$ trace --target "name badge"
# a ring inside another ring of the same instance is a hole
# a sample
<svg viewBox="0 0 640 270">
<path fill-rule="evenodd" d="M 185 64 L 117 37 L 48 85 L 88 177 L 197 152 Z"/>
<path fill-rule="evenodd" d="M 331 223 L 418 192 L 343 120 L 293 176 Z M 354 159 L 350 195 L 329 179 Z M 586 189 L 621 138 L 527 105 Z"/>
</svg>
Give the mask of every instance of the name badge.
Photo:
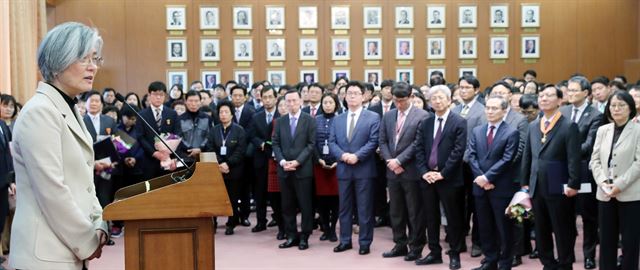
<svg viewBox="0 0 640 270">
<path fill-rule="evenodd" d="M 328 155 L 329 153 L 329 149 L 328 145 L 324 145 L 323 147 L 322 154 L 324 155 Z"/>
<path fill-rule="evenodd" d="M 226 146 L 222 146 L 220 149 L 220 155 L 223 156 L 227 155 L 227 148 Z"/>
</svg>

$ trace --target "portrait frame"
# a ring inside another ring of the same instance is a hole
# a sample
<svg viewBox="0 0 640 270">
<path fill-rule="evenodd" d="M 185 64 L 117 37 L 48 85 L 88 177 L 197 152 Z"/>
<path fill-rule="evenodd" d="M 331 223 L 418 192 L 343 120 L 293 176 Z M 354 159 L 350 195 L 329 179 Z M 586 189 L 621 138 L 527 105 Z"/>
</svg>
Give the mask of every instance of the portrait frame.
<svg viewBox="0 0 640 270">
<path fill-rule="evenodd" d="M 509 26 L 509 5 L 507 4 L 496 4 L 490 6 L 490 27 L 493 28 L 508 28 Z M 497 15 L 496 12 L 501 12 L 502 16 L 501 20 Z"/>
<path fill-rule="evenodd" d="M 475 5 L 460 5 L 458 8 L 458 28 L 477 28 L 477 6 Z M 470 13 L 470 17 L 467 17 L 467 11 L 471 12 Z"/>
<path fill-rule="evenodd" d="M 299 29 L 317 29 L 318 27 L 318 10 L 317 6 L 299 6 L 298 8 L 299 14 L 298 12 Z"/>
<path fill-rule="evenodd" d="M 188 59 L 187 54 L 188 50 L 187 49 L 187 39 L 185 38 L 167 38 L 167 62 L 187 62 Z M 180 54 L 179 54 L 173 50 L 175 45 L 179 45 L 180 47 Z"/>
<path fill-rule="evenodd" d="M 364 45 L 363 58 L 366 60 L 381 60 L 382 58 L 382 39 L 380 38 L 365 38 L 364 41 Z M 371 52 L 370 54 L 369 50 L 369 46 L 371 42 L 372 43 L 376 45 L 376 49 L 375 53 Z"/>
<path fill-rule="evenodd" d="M 200 45 L 200 61 L 204 62 L 209 61 L 220 61 L 220 44 L 219 39 L 205 38 L 201 38 Z M 207 47 L 209 44 L 213 45 L 213 55 L 209 52 Z"/>
<path fill-rule="evenodd" d="M 318 74 L 318 70 L 316 69 L 304 69 L 300 70 L 300 82 L 307 82 L 308 84 L 315 83 L 319 82 Z M 308 83 L 306 79 L 304 79 L 308 76 L 311 76 L 311 79 Z"/>
<path fill-rule="evenodd" d="M 466 66 L 464 67 L 459 67 L 459 75 L 458 73 L 459 78 L 460 78 L 467 75 L 471 75 L 477 78 L 478 74 L 477 73 L 477 67 L 473 66 Z"/>
<path fill-rule="evenodd" d="M 445 59 L 446 57 L 446 38 L 443 36 L 427 36 L 427 49 L 426 56 L 427 54 L 427 59 L 431 60 L 440 59 Z M 440 44 L 439 45 L 439 52 L 436 47 L 435 49 L 434 47 L 434 43 Z"/>
<path fill-rule="evenodd" d="M 219 29 L 219 8 L 218 6 L 210 5 L 202 5 L 199 7 L 200 23 L 200 29 L 203 30 L 214 30 Z M 213 17 L 212 21 L 209 22 L 208 18 L 208 14 L 212 14 Z"/>
<path fill-rule="evenodd" d="M 350 79 L 350 70 L 348 69 L 333 69 L 331 74 L 333 74 L 331 78 L 334 83 L 339 77 L 345 77 Z"/>
<path fill-rule="evenodd" d="M 349 60 L 350 58 L 350 39 L 348 38 L 332 38 L 331 40 L 332 54 L 332 60 Z M 341 42 L 344 49 L 343 52 L 340 52 L 338 46 L 339 48 Z"/>
<path fill-rule="evenodd" d="M 350 7 L 347 5 L 334 5 L 336 6 L 331 6 L 331 29 L 346 29 L 346 30 L 350 29 Z"/>
<path fill-rule="evenodd" d="M 426 22 L 428 30 L 429 29 L 442 29 L 446 28 L 446 6 L 441 4 L 431 4 L 427 5 L 427 17 Z M 438 12 L 439 16 L 439 21 L 436 21 L 435 12 Z"/>
<path fill-rule="evenodd" d="M 217 84 L 221 84 L 220 70 L 201 70 L 201 74 L 200 79 L 203 84 L 206 87 L 204 88 L 210 90 L 214 89 L 215 85 Z M 213 78 L 213 81 L 210 82 L 209 79 L 210 79 Z M 184 86 L 183 89 L 187 90 Z"/>
<path fill-rule="evenodd" d="M 234 78 L 238 84 L 243 86 L 248 89 L 250 89 L 250 88 L 253 83 L 253 71 L 251 70 L 246 70 L 242 69 L 244 70 L 234 70 Z"/>
<path fill-rule="evenodd" d="M 408 6 L 404 5 L 402 6 L 396 6 L 394 10 L 395 10 L 394 15 L 395 13 L 394 19 L 395 23 L 394 24 L 396 29 L 409 29 L 414 28 L 414 7 L 412 6 Z M 406 18 L 402 18 L 403 14 L 403 10 L 406 14 Z"/>
<path fill-rule="evenodd" d="M 413 84 L 414 82 L 414 78 L 413 69 L 411 68 L 396 68 L 396 81 L 399 82 L 401 81 L 406 82 L 410 84 Z M 408 81 L 407 81 L 402 78 L 404 73 L 408 73 Z"/>
<path fill-rule="evenodd" d="M 382 7 L 380 6 L 364 6 L 363 9 L 363 28 L 366 29 L 381 29 L 382 27 L 382 19 L 383 21 L 382 12 Z"/>
<path fill-rule="evenodd" d="M 509 37 L 506 35 L 503 35 L 499 36 L 491 36 L 490 39 L 489 43 L 490 53 L 490 59 L 508 59 L 509 57 Z M 501 48 L 498 48 L 499 42 L 503 43 L 502 44 L 502 51 L 498 50 Z"/>
<path fill-rule="evenodd" d="M 232 16 L 233 28 L 235 30 L 249 30 L 253 29 L 252 24 L 252 7 L 248 5 L 243 5 L 241 6 L 233 6 L 233 12 Z M 247 18 L 241 18 L 240 14 L 244 14 Z"/>
<path fill-rule="evenodd" d="M 286 42 L 284 38 L 267 38 L 266 43 L 266 54 L 267 58 L 265 59 L 268 61 L 282 61 L 286 60 L 286 49 L 285 45 Z M 277 45 L 279 49 L 279 54 L 275 53 L 272 46 Z"/>
<path fill-rule="evenodd" d="M 459 49 L 459 59 L 476 59 L 477 57 L 477 38 L 474 36 L 466 36 L 464 37 L 459 37 L 458 47 Z M 471 44 L 471 52 L 466 51 L 464 45 L 468 42 L 472 43 Z"/>
<path fill-rule="evenodd" d="M 411 37 L 399 37 L 395 39 L 395 58 L 399 60 L 414 59 L 414 45 L 413 38 Z M 407 53 L 402 47 L 404 43 L 408 44 L 409 48 Z"/>
<path fill-rule="evenodd" d="M 363 76 L 365 82 L 370 83 L 374 85 L 374 88 L 379 89 L 381 83 L 383 79 L 383 73 L 382 69 L 365 69 L 364 72 L 364 78 Z M 375 74 L 376 78 L 373 82 L 370 80 L 370 76 L 372 75 Z"/>
<path fill-rule="evenodd" d="M 251 38 L 243 38 L 241 39 L 234 39 L 234 61 L 253 61 L 253 57 L 252 40 Z M 242 44 L 244 44 L 246 48 L 245 48 L 244 52 L 241 47 Z"/>
<path fill-rule="evenodd" d="M 179 83 L 183 85 L 183 89 L 186 89 L 185 84 L 189 84 L 188 75 L 188 71 L 185 69 L 170 69 L 166 71 L 166 78 L 167 86 L 171 86 L 174 84 Z"/>
<path fill-rule="evenodd" d="M 282 85 L 286 84 L 286 71 L 283 69 L 280 69 L 276 70 L 267 70 L 267 79 L 271 84 L 274 88 L 279 89 Z M 280 81 L 279 84 L 276 84 L 275 78 L 279 78 Z"/>
<path fill-rule="evenodd" d="M 439 66 L 437 67 L 429 67 L 427 70 L 427 81 L 430 81 L 431 76 L 433 72 L 438 71 L 442 72 L 444 78 L 446 79 L 446 67 L 444 66 Z"/>
<path fill-rule="evenodd" d="M 526 59 L 535 59 L 540 58 L 540 36 L 538 35 L 523 35 L 521 41 L 521 58 Z M 530 52 L 527 48 L 527 44 L 529 41 L 533 41 L 533 52 Z"/>
<path fill-rule="evenodd" d="M 299 49 L 299 59 L 303 61 L 312 60 L 318 60 L 318 39 L 316 38 L 302 38 L 298 40 L 300 40 Z M 311 44 L 310 48 L 312 53 L 307 53 L 307 44 Z"/>
<path fill-rule="evenodd" d="M 271 29 L 276 30 L 281 30 L 285 29 L 285 10 L 284 6 L 265 6 L 265 21 L 266 29 L 271 30 Z M 278 16 L 273 14 L 279 14 L 279 17 L 273 17 L 276 16 Z"/>
<path fill-rule="evenodd" d="M 521 4 L 521 27 L 524 28 L 533 28 L 540 27 L 540 5 L 538 4 L 525 3 Z M 528 12 L 533 11 L 533 16 L 530 20 Z"/>
<path fill-rule="evenodd" d="M 166 15 L 166 30 L 186 30 L 186 22 L 187 24 L 186 15 L 186 5 L 165 5 Z M 174 19 L 174 15 L 180 16 Z"/>
</svg>

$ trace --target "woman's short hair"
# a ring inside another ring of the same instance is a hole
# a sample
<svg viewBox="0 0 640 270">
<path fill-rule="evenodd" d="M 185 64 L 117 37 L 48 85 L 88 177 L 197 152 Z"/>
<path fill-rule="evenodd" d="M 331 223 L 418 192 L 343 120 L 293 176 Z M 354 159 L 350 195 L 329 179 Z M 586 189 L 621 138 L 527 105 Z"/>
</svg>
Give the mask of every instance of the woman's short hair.
<svg viewBox="0 0 640 270">
<path fill-rule="evenodd" d="M 17 115 L 18 111 L 18 106 L 16 100 L 13 96 L 6 94 L 1 94 L 0 97 L 0 104 L 4 105 L 8 105 L 13 104 L 14 108 L 14 111 L 12 116 L 10 117 L 13 118 Z"/>
<path fill-rule="evenodd" d="M 611 101 L 613 97 L 616 97 L 617 99 L 626 103 L 630 111 L 629 120 L 633 119 L 637 115 L 637 111 L 635 102 L 633 98 L 627 91 L 621 90 L 617 90 L 608 98 L 603 117 L 604 117 L 603 122 L 604 124 L 614 122 L 610 111 Z"/>
<path fill-rule="evenodd" d="M 338 96 L 336 94 L 329 92 L 330 93 L 325 93 L 321 98 L 321 108 L 323 113 L 324 113 L 324 109 L 323 105 L 322 105 L 325 98 L 330 98 L 334 100 L 335 106 L 334 113 L 335 113 L 339 112 L 341 108 Z"/>
<path fill-rule="evenodd" d="M 40 45 L 37 52 L 38 66 L 44 80 L 50 82 L 54 80 L 57 74 L 61 73 L 74 63 L 88 55 L 91 49 L 95 49 L 97 54 L 101 55 L 103 40 L 96 29 L 77 22 L 66 22 L 55 27 L 47 33 Z"/>
</svg>

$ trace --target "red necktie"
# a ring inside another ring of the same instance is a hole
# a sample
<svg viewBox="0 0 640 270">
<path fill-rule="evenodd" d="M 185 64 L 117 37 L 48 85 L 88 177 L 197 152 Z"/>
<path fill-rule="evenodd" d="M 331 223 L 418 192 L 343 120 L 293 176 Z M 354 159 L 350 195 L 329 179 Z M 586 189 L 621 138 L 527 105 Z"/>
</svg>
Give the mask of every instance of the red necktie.
<svg viewBox="0 0 640 270">
<path fill-rule="evenodd" d="M 493 142 L 494 138 L 494 134 L 495 126 L 489 126 L 490 130 L 488 135 L 487 138 L 487 144 L 488 148 L 490 148 Z"/>
</svg>

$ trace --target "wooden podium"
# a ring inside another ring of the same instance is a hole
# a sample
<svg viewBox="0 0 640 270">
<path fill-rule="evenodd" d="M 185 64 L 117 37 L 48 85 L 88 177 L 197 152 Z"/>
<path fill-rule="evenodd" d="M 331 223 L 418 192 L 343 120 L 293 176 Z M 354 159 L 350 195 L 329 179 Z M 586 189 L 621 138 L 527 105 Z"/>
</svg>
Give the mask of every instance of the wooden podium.
<svg viewBox="0 0 640 270">
<path fill-rule="evenodd" d="M 214 249 L 214 227 L 212 218 L 216 216 L 232 216 L 232 210 L 222 176 L 216 162 L 198 162 L 191 177 L 184 181 L 177 183 L 172 179 L 172 175 L 167 175 L 120 189 L 116 192 L 114 202 L 105 207 L 103 214 L 103 220 L 123 220 L 125 224 L 125 268 L 129 270 L 136 269 L 198 269 L 206 270 L 215 268 Z M 178 177 L 186 171 L 172 174 Z"/>
</svg>

